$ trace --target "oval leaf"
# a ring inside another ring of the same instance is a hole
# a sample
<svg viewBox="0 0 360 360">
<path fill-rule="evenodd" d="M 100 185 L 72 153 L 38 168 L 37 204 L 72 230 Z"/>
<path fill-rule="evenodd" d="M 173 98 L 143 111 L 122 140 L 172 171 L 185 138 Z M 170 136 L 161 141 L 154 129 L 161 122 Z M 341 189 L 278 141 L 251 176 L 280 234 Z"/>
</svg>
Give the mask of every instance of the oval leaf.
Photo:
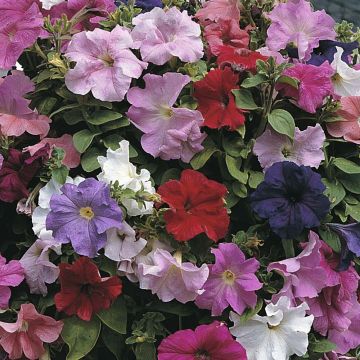
<svg viewBox="0 0 360 360">
<path fill-rule="evenodd" d="M 122 118 L 122 114 L 113 111 L 105 110 L 98 110 L 100 111 L 96 111 L 90 115 L 87 119 L 88 122 L 94 125 L 100 125 Z"/>
<path fill-rule="evenodd" d="M 91 144 L 95 136 L 96 136 L 100 133 L 93 133 L 89 130 L 88 129 L 84 129 L 74 134 L 73 139 L 74 145 L 77 150 L 81 153 L 84 153 L 86 150 Z"/>
<path fill-rule="evenodd" d="M 274 109 L 268 116 L 268 121 L 272 128 L 277 132 L 281 134 L 287 135 L 290 139 L 294 139 L 295 126 L 295 122 L 293 116 L 288 112 L 284 110 L 280 109 Z"/>
<path fill-rule="evenodd" d="M 126 305 L 122 297 L 117 298 L 109 309 L 100 311 L 97 315 L 104 324 L 114 331 L 121 334 L 126 334 L 127 326 L 127 312 Z"/>
</svg>

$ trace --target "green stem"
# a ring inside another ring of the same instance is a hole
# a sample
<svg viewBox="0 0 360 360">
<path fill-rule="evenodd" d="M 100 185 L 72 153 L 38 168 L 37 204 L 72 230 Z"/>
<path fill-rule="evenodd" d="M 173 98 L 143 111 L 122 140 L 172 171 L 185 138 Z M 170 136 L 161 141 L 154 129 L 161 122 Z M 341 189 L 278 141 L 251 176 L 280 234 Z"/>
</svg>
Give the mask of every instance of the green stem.
<svg viewBox="0 0 360 360">
<path fill-rule="evenodd" d="M 283 246 L 286 258 L 291 258 L 295 257 L 295 252 L 294 248 L 293 241 L 292 239 L 282 239 L 282 246 Z"/>
</svg>

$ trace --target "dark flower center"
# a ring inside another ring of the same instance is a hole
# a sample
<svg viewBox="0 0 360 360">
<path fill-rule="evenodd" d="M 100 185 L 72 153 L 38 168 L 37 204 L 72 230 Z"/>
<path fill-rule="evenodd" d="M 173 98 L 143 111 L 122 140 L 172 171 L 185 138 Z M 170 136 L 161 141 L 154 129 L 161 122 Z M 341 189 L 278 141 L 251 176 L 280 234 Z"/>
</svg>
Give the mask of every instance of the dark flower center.
<svg viewBox="0 0 360 360">
<path fill-rule="evenodd" d="M 299 191 L 289 191 L 287 195 L 289 201 L 293 203 L 296 203 L 301 202 L 302 198 L 302 193 L 300 188 Z"/>
<path fill-rule="evenodd" d="M 221 104 L 223 108 L 226 108 L 228 106 L 229 102 L 229 97 L 227 95 L 223 94 L 221 98 Z"/>
<path fill-rule="evenodd" d="M 196 352 L 195 357 L 198 360 L 211 360 L 211 358 L 208 352 L 205 350 L 204 350 L 201 349 Z"/>
<path fill-rule="evenodd" d="M 91 284 L 82 284 L 80 290 L 80 292 L 85 294 L 87 295 L 91 295 L 92 293 L 92 288 Z"/>
</svg>

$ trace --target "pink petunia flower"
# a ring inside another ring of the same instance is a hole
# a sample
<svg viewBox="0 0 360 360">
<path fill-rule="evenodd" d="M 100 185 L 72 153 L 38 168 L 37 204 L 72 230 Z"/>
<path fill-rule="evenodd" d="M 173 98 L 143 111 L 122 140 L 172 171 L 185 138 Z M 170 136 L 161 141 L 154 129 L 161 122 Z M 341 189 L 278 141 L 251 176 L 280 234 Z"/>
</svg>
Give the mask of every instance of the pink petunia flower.
<svg viewBox="0 0 360 360">
<path fill-rule="evenodd" d="M 19 285 L 24 279 L 24 270 L 21 265 L 19 261 L 15 260 L 11 260 L 10 262 L 6 264 L 6 259 L 0 255 L 0 309 L 8 308 L 8 303 L 11 296 L 11 292 L 10 287 L 14 287 Z"/>
<path fill-rule="evenodd" d="M 201 133 L 200 128 L 203 122 L 203 117 L 199 111 L 182 108 L 177 108 L 173 107 L 182 89 L 191 80 L 188 76 L 177 73 L 165 73 L 163 76 L 151 74 L 144 75 L 145 89 L 134 87 L 130 89 L 127 95 L 127 99 L 132 105 L 127 113 L 130 120 L 134 125 L 144 133 L 141 139 L 141 145 L 145 151 L 155 157 L 159 157 L 165 160 L 176 159 L 180 159 L 185 162 L 189 162 L 195 153 L 200 152 L 203 148 L 202 143 L 207 134 Z"/>
<path fill-rule="evenodd" d="M 204 36 L 209 45 L 210 50 L 212 54 L 216 56 L 220 54 L 222 45 L 227 45 L 234 48 L 247 48 L 249 43 L 249 35 L 247 31 L 240 28 L 239 22 L 233 19 L 225 20 L 221 19 L 216 23 L 212 23 L 206 26 L 204 30 Z"/>
<path fill-rule="evenodd" d="M 50 317 L 38 313 L 33 304 L 29 303 L 25 304 L 22 304 L 18 315 L 17 321 L 13 323 L 0 322 L 0 344 L 4 350 L 8 353 L 10 359 L 21 359 L 24 353 L 26 358 L 33 360 L 38 359 L 46 352 L 42 343 L 51 343 L 57 340 L 61 332 L 63 325 L 62 321 L 57 321 Z"/>
<path fill-rule="evenodd" d="M 319 40 L 335 40 L 336 34 L 334 29 L 335 21 L 331 16 L 327 15 L 325 11 L 313 11 L 310 2 L 303 0 L 291 0 L 284 3 L 280 3 L 272 10 L 268 16 L 272 22 L 267 32 L 267 36 L 266 45 L 269 50 L 276 51 L 284 49 L 289 45 L 293 45 L 297 48 L 299 59 L 305 61 L 309 60 L 313 49 L 319 47 Z"/>
<path fill-rule="evenodd" d="M 216 321 L 209 325 L 200 325 L 194 330 L 187 329 L 178 331 L 164 339 L 160 344 L 158 348 L 158 360 L 199 360 L 203 359 L 224 360 L 247 360 L 245 349 L 237 342 L 232 337 L 226 325 Z"/>
<path fill-rule="evenodd" d="M 211 0 L 203 2 L 203 7 L 195 14 L 195 18 L 199 19 L 202 24 L 205 24 L 207 20 L 211 21 L 216 22 L 220 20 L 234 20 L 239 23 L 240 19 L 240 2 L 236 0 Z"/>
<path fill-rule="evenodd" d="M 131 34 L 139 49 L 143 60 L 158 65 L 163 65 L 173 57 L 177 57 L 184 62 L 195 62 L 201 59 L 203 55 L 203 44 L 200 36 L 201 32 L 199 24 L 193 21 L 186 11 L 181 11 L 174 6 L 166 11 L 158 7 L 153 8 L 150 12 L 144 13 L 137 16 L 133 19 L 134 28 Z"/>
<path fill-rule="evenodd" d="M 333 87 L 331 77 L 334 73 L 334 71 L 327 61 L 319 66 L 308 64 L 303 64 L 299 63 L 292 67 L 285 70 L 283 74 L 299 80 L 298 89 L 297 89 L 290 85 L 286 84 L 277 85 L 277 90 L 282 92 L 286 96 L 292 97 L 297 101 L 297 105 L 302 109 L 310 113 L 315 113 L 316 111 L 323 103 L 324 98 L 332 94 L 333 92 Z"/>
<path fill-rule="evenodd" d="M 330 135 L 336 137 L 343 137 L 347 141 L 358 144 L 360 144 L 360 124 L 359 120 L 360 116 L 360 96 L 350 96 L 348 97 L 342 97 L 340 101 L 341 103 L 341 110 L 338 111 L 338 115 L 341 117 L 341 121 L 327 123 L 327 129 Z"/>
<path fill-rule="evenodd" d="M 209 277 L 204 286 L 205 292 L 196 298 L 196 305 L 200 308 L 207 309 L 211 309 L 212 316 L 218 316 L 222 314 L 223 310 L 230 305 L 238 314 L 242 314 L 247 307 L 254 308 L 257 301 L 257 297 L 255 291 L 262 287 L 262 282 L 261 284 L 254 273 L 260 268 L 259 262 L 254 258 L 246 260 L 244 255 L 237 245 L 230 243 L 221 243 L 218 248 L 211 251 L 215 256 L 215 264 L 209 265 L 210 273 Z"/>
<path fill-rule="evenodd" d="M 1 0 L 0 5 L 0 68 L 8 69 L 15 65 L 16 62 L 25 49 L 33 44 L 42 33 L 43 17 L 36 1 L 30 0 L 18 0 L 14 1 L 10 0 Z"/>
<path fill-rule="evenodd" d="M 21 72 L 15 71 L 14 73 L 0 80 L 0 133 L 1 133 L 7 136 L 19 136 L 26 132 L 33 135 L 40 135 L 40 137 L 44 137 L 48 132 L 50 128 L 49 124 L 52 121 L 46 116 L 38 114 L 29 108 L 30 101 L 25 99 L 24 95 L 34 90 L 34 85 L 30 79 Z"/>
<path fill-rule="evenodd" d="M 313 127 L 308 127 L 302 131 L 298 128 L 295 128 L 294 140 L 292 142 L 289 137 L 278 133 L 269 128 L 259 137 L 256 140 L 253 151 L 257 156 L 260 163 L 264 170 L 265 170 L 275 163 L 283 161 L 291 161 L 299 165 L 309 166 L 318 168 L 324 158 L 323 147 L 325 139 L 325 134 L 320 125 L 318 123 Z"/>
<path fill-rule="evenodd" d="M 138 273 L 140 288 L 150 290 L 155 294 L 164 302 L 168 302 L 174 299 L 182 303 L 193 301 L 197 296 L 203 292 L 202 288 L 209 275 L 208 265 L 204 264 L 199 268 L 190 262 L 182 263 L 180 258 L 177 255 L 173 256 L 167 251 L 162 249 L 157 249 L 153 256 L 153 264 L 138 264 Z"/>
<path fill-rule="evenodd" d="M 141 61 L 134 55 L 130 49 L 134 48 L 134 43 L 127 29 L 118 25 L 110 32 L 100 29 L 96 29 L 93 31 L 84 31 L 74 35 L 67 49 L 66 54 L 69 59 L 76 62 L 75 68 L 68 71 L 65 77 L 65 83 L 69 90 L 76 94 L 86 95 L 90 90 L 95 98 L 105 101 L 122 101 L 130 86 L 132 78 L 139 78 L 143 70 L 147 68 L 147 64 Z"/>
<path fill-rule="evenodd" d="M 23 151 L 28 151 L 32 157 L 35 153 L 39 150 L 48 144 L 50 146 L 48 154 L 51 155 L 52 151 L 55 147 L 62 148 L 65 152 L 65 156 L 62 163 L 69 168 L 76 168 L 80 163 L 80 153 L 76 149 L 74 145 L 72 136 L 68 134 L 65 134 L 58 138 L 46 138 L 42 139 L 39 143 L 32 146 L 29 146 L 23 149 Z"/>
</svg>

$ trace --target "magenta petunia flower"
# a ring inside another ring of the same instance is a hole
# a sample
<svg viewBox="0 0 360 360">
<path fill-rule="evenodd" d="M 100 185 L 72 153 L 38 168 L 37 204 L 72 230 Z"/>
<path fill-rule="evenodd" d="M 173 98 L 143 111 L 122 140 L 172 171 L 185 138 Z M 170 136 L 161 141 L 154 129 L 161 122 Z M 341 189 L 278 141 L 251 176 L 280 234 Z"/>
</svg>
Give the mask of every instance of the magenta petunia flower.
<svg viewBox="0 0 360 360">
<path fill-rule="evenodd" d="M 299 60 L 309 60 L 313 49 L 319 47 L 319 40 L 335 40 L 336 34 L 334 29 L 335 21 L 331 16 L 327 15 L 325 11 L 313 11 L 310 2 L 303 0 L 292 0 L 278 4 L 268 15 L 272 23 L 268 29 L 266 44 L 269 50 L 276 51 L 284 49 L 289 45 L 295 46 L 298 51 Z"/>
<path fill-rule="evenodd" d="M 178 331 L 164 339 L 160 344 L 158 348 L 158 360 L 205 360 L 209 359 L 216 360 L 247 360 L 246 352 L 242 346 L 233 339 L 226 325 L 216 321 L 209 325 L 200 325 L 194 330 L 187 329 Z"/>
<path fill-rule="evenodd" d="M 13 74 L 1 79 L 0 80 L 0 133 L 1 133 L 7 136 L 19 136 L 26 132 L 33 135 L 40 135 L 40 137 L 44 137 L 49 132 L 51 120 L 47 116 L 41 115 L 29 108 L 30 101 L 24 98 L 24 95 L 34 90 L 34 85 L 30 79 L 21 72 L 15 70 Z"/>
<path fill-rule="evenodd" d="M 144 75 L 145 89 L 135 87 L 130 89 L 127 95 L 127 99 L 132 105 L 127 113 L 130 120 L 134 125 L 144 133 L 141 139 L 141 145 L 145 151 L 155 157 L 159 157 L 165 160 L 176 159 L 180 159 L 185 162 L 189 162 L 195 153 L 199 152 L 203 149 L 202 142 L 205 138 L 207 134 L 201 133 L 200 128 L 203 122 L 203 117 L 199 111 L 182 108 L 177 108 L 173 107 L 182 89 L 191 80 L 188 76 L 177 73 L 165 73 L 163 76 L 151 74 Z"/>
<path fill-rule="evenodd" d="M 77 253 L 84 256 L 93 257 L 97 256 L 97 251 L 104 247 L 107 239 L 106 231 L 112 228 L 121 228 L 122 224 L 122 212 L 116 201 L 110 197 L 110 189 L 105 183 L 89 178 L 77 185 L 66 183 L 61 187 L 62 195 L 53 195 L 50 201 L 50 211 L 46 219 L 46 229 L 54 231 L 52 234 L 55 240 L 61 243 L 71 243 Z"/>
<path fill-rule="evenodd" d="M 255 291 L 262 287 L 262 282 L 261 284 L 254 273 L 260 268 L 259 262 L 254 258 L 245 260 L 245 256 L 238 246 L 232 243 L 220 243 L 218 249 L 212 249 L 212 252 L 215 256 L 215 264 L 209 265 L 210 273 L 209 277 L 204 286 L 205 292 L 196 298 L 196 305 L 201 308 L 207 309 L 211 309 L 212 316 L 220 316 L 225 308 L 230 305 L 238 314 L 242 314 L 247 307 L 254 308 L 257 301 L 257 297 Z"/>
<path fill-rule="evenodd" d="M 285 70 L 283 74 L 296 79 L 300 82 L 297 89 L 287 84 L 282 84 L 277 86 L 277 90 L 281 92 L 286 96 L 292 97 L 297 101 L 297 105 L 302 109 L 310 113 L 315 113 L 317 109 L 322 105 L 325 98 L 333 93 L 333 85 L 330 77 L 334 74 L 334 71 L 327 61 L 319 66 L 299 63 Z"/>
<path fill-rule="evenodd" d="M 24 279 L 24 270 L 18 260 L 12 260 L 6 264 L 6 259 L 0 255 L 0 309 L 8 308 L 8 303 L 11 296 L 11 292 L 10 287 L 15 287 L 19 285 Z"/>
<path fill-rule="evenodd" d="M 0 68 L 8 69 L 15 65 L 17 60 L 26 48 L 32 45 L 41 34 L 42 33 L 43 17 L 36 1 L 30 0 L 18 0 L 14 1 L 10 0 L 1 0 L 0 5 Z"/>
<path fill-rule="evenodd" d="M 110 32 L 100 29 L 96 29 L 93 31 L 84 31 L 74 35 L 67 49 L 66 54 L 69 59 L 76 62 L 75 68 L 68 71 L 65 77 L 66 86 L 74 93 L 84 95 L 91 91 L 95 98 L 105 101 L 122 101 L 130 86 L 132 78 L 139 78 L 143 70 L 147 68 L 147 64 L 141 61 L 134 55 L 130 49 L 134 48 L 134 43 L 129 32 L 125 27 L 117 26 Z"/>
<path fill-rule="evenodd" d="M 237 0 L 210 0 L 202 2 L 203 6 L 195 15 L 196 18 L 200 20 L 201 23 L 205 25 L 208 19 L 209 20 L 214 22 L 218 22 L 220 20 L 234 20 L 239 23 L 240 19 L 240 9 L 241 3 Z"/>
<path fill-rule="evenodd" d="M 173 57 L 177 57 L 184 62 L 195 62 L 201 59 L 203 55 L 203 44 L 201 38 L 201 32 L 199 24 L 193 21 L 186 11 L 181 11 L 175 6 L 166 11 L 160 8 L 156 7 L 149 12 L 138 15 L 133 20 L 134 28 L 131 34 L 139 49 L 143 60 L 158 65 L 163 65 Z"/>
<path fill-rule="evenodd" d="M 320 125 L 317 124 L 313 127 L 308 127 L 302 131 L 298 128 L 295 128 L 295 132 L 293 142 L 288 136 L 277 133 L 270 128 L 265 131 L 261 136 L 257 138 L 254 146 L 253 151 L 257 156 L 260 163 L 264 170 L 265 170 L 275 163 L 285 161 L 291 161 L 299 165 L 308 166 L 318 168 L 321 163 L 324 159 L 323 146 L 325 139 L 325 134 Z"/>
</svg>

